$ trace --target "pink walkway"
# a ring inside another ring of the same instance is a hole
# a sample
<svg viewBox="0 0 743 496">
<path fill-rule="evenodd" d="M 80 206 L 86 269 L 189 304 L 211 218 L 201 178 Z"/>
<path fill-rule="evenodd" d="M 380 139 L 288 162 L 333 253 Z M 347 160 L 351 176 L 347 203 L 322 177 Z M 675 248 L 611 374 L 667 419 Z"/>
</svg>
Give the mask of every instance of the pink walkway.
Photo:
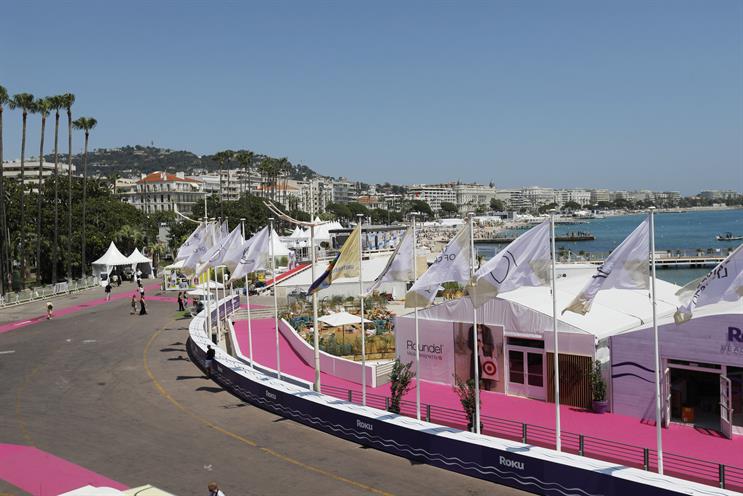
<svg viewBox="0 0 743 496">
<path fill-rule="evenodd" d="M 564 447 L 568 451 L 577 452 L 578 434 L 585 435 L 586 455 L 603 453 L 600 457 L 637 465 L 642 463 L 642 448 L 655 449 L 655 426 L 645 424 L 634 418 L 613 414 L 598 415 L 588 411 L 568 406 L 561 406 L 561 415 Z M 530 424 L 530 442 L 542 445 L 553 445 L 555 404 L 494 393 L 482 392 L 482 416 L 507 420 L 501 423 L 485 419 L 485 433 L 491 432 L 515 439 L 521 439 L 520 425 L 507 421 Z M 743 487 L 743 470 L 738 471 L 731 467 L 743 467 L 743 438 L 725 439 L 714 433 L 676 424 L 663 431 L 663 444 L 667 467 L 687 465 L 683 459 L 673 459 L 673 454 L 704 461 L 728 465 L 728 475 Z M 464 416 L 456 394 L 450 385 L 421 381 L 421 403 L 433 405 L 432 421 L 462 428 Z M 257 362 L 272 368 L 276 366 L 275 337 L 273 319 L 253 320 L 253 351 Z M 309 381 L 314 380 L 314 369 L 297 355 L 286 340 L 280 335 L 281 371 Z M 348 390 L 352 390 L 355 403 L 360 397 L 361 386 L 323 372 L 321 378 L 326 394 L 347 398 Z M 368 405 L 385 408 L 382 397 L 389 396 L 389 385 L 367 388 Z M 238 342 L 244 354 L 248 354 L 247 321 L 238 321 L 235 326 Z M 404 398 L 408 402 L 402 413 L 414 415 L 415 393 L 413 388 Z M 710 465 L 699 468 L 699 473 L 716 475 L 716 466 Z M 610 446 L 599 441 L 613 441 Z M 634 447 L 625 449 L 620 443 Z M 437 410 L 436 407 L 443 407 L 450 410 Z M 653 456 L 650 465 L 655 465 Z M 550 429 L 540 431 L 539 427 Z"/>
<path fill-rule="evenodd" d="M 99 487 L 109 487 L 120 490 L 126 490 L 127 486 L 91 471 L 85 468 L 34 447 L 8 444 L 0 444 L 0 479 L 5 481 L 35 496 L 53 496 L 88 485 Z"/>
</svg>

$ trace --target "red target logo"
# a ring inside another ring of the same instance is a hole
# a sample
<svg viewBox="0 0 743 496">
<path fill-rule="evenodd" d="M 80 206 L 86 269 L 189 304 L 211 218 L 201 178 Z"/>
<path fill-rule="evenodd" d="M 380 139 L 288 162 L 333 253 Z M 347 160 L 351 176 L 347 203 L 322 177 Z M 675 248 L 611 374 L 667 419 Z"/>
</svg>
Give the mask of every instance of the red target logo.
<svg viewBox="0 0 743 496">
<path fill-rule="evenodd" d="M 496 363 L 491 359 L 487 358 L 484 359 L 482 364 L 483 378 L 490 379 L 497 379 L 497 367 Z"/>
</svg>

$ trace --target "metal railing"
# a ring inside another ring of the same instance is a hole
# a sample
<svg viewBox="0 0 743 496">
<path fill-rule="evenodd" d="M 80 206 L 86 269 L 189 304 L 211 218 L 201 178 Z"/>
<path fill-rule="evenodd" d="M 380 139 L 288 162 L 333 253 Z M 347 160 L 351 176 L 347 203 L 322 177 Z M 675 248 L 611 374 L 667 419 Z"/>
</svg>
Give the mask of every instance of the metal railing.
<svg viewBox="0 0 743 496">
<path fill-rule="evenodd" d="M 563 431 L 561 432 L 562 442 L 562 451 L 614 463 L 650 471 L 657 471 L 657 450 L 570 432 Z M 695 482 L 738 491 L 743 491 L 743 468 L 712 462 L 664 451 L 664 474 Z M 482 415 L 481 420 L 483 434 L 551 449 L 555 448 L 555 430 L 551 428 L 512 420 Z M 421 419 L 437 424 L 459 429 L 466 429 L 468 421 L 463 411 L 431 404 L 421 403 Z M 322 393 L 351 402 L 361 404 L 361 392 L 335 386 L 322 385 Z M 367 392 L 367 406 L 387 410 L 389 406 L 389 397 Z M 403 399 L 400 406 L 401 414 L 410 417 L 416 418 L 416 403 Z"/>
<path fill-rule="evenodd" d="M 28 302 L 50 298 L 55 296 L 64 295 L 80 291 L 94 287 L 98 287 L 98 279 L 93 275 L 88 277 L 61 283 L 39 286 L 22 290 L 17 292 L 9 292 L 4 295 L 0 295 L 0 307 L 23 304 Z"/>
</svg>

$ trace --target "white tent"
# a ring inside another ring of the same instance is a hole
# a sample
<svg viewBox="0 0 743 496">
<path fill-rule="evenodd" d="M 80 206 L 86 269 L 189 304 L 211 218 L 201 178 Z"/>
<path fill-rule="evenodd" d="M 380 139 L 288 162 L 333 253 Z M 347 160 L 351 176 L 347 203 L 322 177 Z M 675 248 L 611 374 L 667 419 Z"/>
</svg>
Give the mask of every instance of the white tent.
<svg viewBox="0 0 743 496">
<path fill-rule="evenodd" d="M 308 234 L 304 231 L 298 226 L 296 226 L 289 238 L 296 239 L 303 239 L 308 237 Z"/>
<path fill-rule="evenodd" d="M 131 263 L 128 258 L 123 255 L 118 249 L 113 241 L 112 241 L 104 255 L 92 263 L 92 270 L 94 275 L 106 275 L 106 277 L 100 279 L 108 279 L 108 276 L 115 267 L 120 266 L 131 266 Z"/>
<path fill-rule="evenodd" d="M 224 284 L 220 283 L 216 281 L 211 281 L 207 282 L 201 283 L 195 286 L 196 289 L 224 289 Z"/>
<path fill-rule="evenodd" d="M 343 312 L 332 313 L 318 318 L 319 321 L 328 325 L 331 327 L 338 327 L 347 325 L 358 324 L 360 323 L 360 316 L 352 314 L 348 312 L 342 311 Z M 364 323 L 373 323 L 373 321 L 364 318 Z"/>
<path fill-rule="evenodd" d="M 273 253 L 275 257 L 285 256 L 289 256 L 289 250 L 285 244 L 281 240 L 274 230 L 271 237 L 271 241 L 273 245 Z"/>
<path fill-rule="evenodd" d="M 143 255 L 136 247 L 128 258 L 129 261 L 132 267 L 132 270 L 136 272 L 138 265 L 143 265 L 143 267 L 139 267 L 143 275 L 147 276 L 153 272 L 152 267 L 152 260 Z"/>
</svg>

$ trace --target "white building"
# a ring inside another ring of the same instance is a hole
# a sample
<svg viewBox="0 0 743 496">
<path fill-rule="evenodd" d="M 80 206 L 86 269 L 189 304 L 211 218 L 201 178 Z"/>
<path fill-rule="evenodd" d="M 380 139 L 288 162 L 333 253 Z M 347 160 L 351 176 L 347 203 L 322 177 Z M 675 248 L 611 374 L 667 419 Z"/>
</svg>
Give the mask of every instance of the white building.
<svg viewBox="0 0 743 496">
<path fill-rule="evenodd" d="M 426 201 L 433 211 L 437 211 L 441 209 L 441 202 L 448 202 L 457 205 L 457 197 L 453 184 L 445 184 L 433 185 L 417 184 L 409 187 L 408 190 L 409 197 L 412 199 Z"/>
<path fill-rule="evenodd" d="M 354 201 L 355 193 L 355 188 L 354 184 L 343 177 L 336 181 L 332 181 L 331 191 L 332 189 L 332 202 L 345 204 Z"/>
<path fill-rule="evenodd" d="M 203 200 L 205 193 L 202 189 L 202 183 L 192 178 L 185 177 L 182 173 L 174 174 L 163 172 L 154 172 L 143 176 L 136 183 L 136 192 L 123 195 L 122 199 L 148 214 L 163 211 L 173 211 L 177 208 L 179 212 L 187 215 L 191 213 L 193 206 L 198 202 Z"/>
<path fill-rule="evenodd" d="M 40 167 L 38 159 L 30 159 L 24 161 L 24 184 L 29 185 L 39 185 L 39 171 Z M 2 164 L 4 178 L 14 180 L 19 180 L 21 173 L 21 160 L 14 160 L 12 161 L 4 161 Z M 55 170 L 55 163 L 43 161 L 41 165 L 42 182 L 53 175 Z M 68 164 L 60 162 L 58 165 L 58 173 L 66 177 L 68 174 Z M 76 176 L 76 168 L 73 164 L 72 169 L 72 174 Z"/>
<path fill-rule="evenodd" d="M 532 208 L 536 208 L 553 203 L 558 203 L 557 195 L 555 190 L 551 188 L 547 188 L 536 186 L 524 188 L 521 191 L 523 196 L 529 203 Z"/>
<path fill-rule="evenodd" d="M 556 195 L 559 201 L 556 202 L 560 205 L 563 205 L 569 202 L 574 202 L 582 206 L 590 204 L 591 200 L 591 192 L 585 189 L 561 189 L 556 192 Z"/>
<path fill-rule="evenodd" d="M 497 198 L 497 189 L 493 186 L 487 186 L 476 184 L 458 184 L 453 187 L 456 195 L 456 205 L 458 206 L 460 213 L 465 213 L 469 211 L 475 211 L 479 208 L 489 209 L 491 199 Z"/>
</svg>

